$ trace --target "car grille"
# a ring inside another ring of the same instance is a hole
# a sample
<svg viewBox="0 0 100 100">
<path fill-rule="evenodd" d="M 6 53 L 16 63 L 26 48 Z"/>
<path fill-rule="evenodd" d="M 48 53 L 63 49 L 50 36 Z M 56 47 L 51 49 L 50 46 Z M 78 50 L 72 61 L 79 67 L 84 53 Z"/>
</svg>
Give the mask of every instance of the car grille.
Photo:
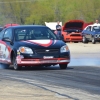
<svg viewBox="0 0 100 100">
<path fill-rule="evenodd" d="M 69 36 L 81 36 L 81 34 L 72 34 Z"/>
<path fill-rule="evenodd" d="M 35 53 L 40 54 L 55 54 L 59 53 L 59 49 L 35 49 Z"/>
</svg>

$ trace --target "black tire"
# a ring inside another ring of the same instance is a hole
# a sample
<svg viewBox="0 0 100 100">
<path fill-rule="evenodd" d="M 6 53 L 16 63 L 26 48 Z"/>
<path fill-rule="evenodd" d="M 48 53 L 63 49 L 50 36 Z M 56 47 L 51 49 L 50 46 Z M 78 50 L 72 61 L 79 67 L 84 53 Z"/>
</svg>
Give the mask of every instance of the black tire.
<svg viewBox="0 0 100 100">
<path fill-rule="evenodd" d="M 13 66 L 14 70 L 19 70 L 23 67 L 17 65 L 16 57 L 14 55 L 12 61 L 13 59 Z"/>
<path fill-rule="evenodd" d="M 92 44 L 95 44 L 96 42 L 95 38 L 93 36 L 92 38 Z"/>
<path fill-rule="evenodd" d="M 67 64 L 60 64 L 59 63 L 60 69 L 66 69 L 67 68 Z"/>
<path fill-rule="evenodd" d="M 88 41 L 85 36 L 83 36 L 82 41 L 84 43 L 88 43 Z"/>
<path fill-rule="evenodd" d="M 78 41 L 74 41 L 74 43 L 78 43 Z"/>
</svg>

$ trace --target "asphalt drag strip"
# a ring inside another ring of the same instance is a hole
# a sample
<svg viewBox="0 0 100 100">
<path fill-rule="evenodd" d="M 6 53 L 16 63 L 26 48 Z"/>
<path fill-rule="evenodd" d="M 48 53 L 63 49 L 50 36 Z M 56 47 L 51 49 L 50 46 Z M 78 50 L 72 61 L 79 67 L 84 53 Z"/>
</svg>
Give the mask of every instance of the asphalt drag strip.
<svg viewBox="0 0 100 100">
<path fill-rule="evenodd" d="M 20 100 L 18 99 L 27 100 L 99 100 L 100 96 L 100 95 L 96 95 L 95 93 L 95 95 L 91 94 L 90 93 L 79 89 L 80 90 L 73 88 L 65 88 L 57 86 L 54 86 L 49 84 L 49 85 L 39 81 L 29 79 L 25 78 L 11 77 L 13 76 L 8 75 L 3 77 L 7 78 L 7 80 L 1 80 L 3 81 L 1 82 L 6 84 L 1 84 L 0 82 L 0 86 L 3 86 L 0 89 L 0 91 L 2 91 L 0 95 L 0 100 L 6 100 L 7 97 L 7 100 Z M 11 81 L 12 80 L 14 81 Z"/>
</svg>

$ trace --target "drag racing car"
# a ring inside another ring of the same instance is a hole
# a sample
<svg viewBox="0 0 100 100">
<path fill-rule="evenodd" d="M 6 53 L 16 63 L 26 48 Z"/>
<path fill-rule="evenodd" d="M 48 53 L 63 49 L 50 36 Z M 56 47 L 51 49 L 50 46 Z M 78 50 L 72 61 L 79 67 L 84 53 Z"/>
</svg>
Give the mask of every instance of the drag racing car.
<svg viewBox="0 0 100 100">
<path fill-rule="evenodd" d="M 83 39 L 82 38 L 83 42 L 83 43 L 87 43 L 91 41 L 94 45 L 96 42 L 100 42 L 100 24 L 91 24 L 93 25 L 89 25 L 82 31 L 82 35 Z"/>
<path fill-rule="evenodd" d="M 45 26 L 39 25 L 17 25 L 19 26 L 14 26 L 6 28 L 0 33 L 0 63 L 6 64 L 8 66 L 13 65 L 13 68 L 16 70 L 20 70 L 24 65 L 24 67 L 27 66 L 45 66 L 47 67 L 53 65 L 53 66 L 59 64 L 61 70 L 62 69 L 66 69 L 68 64 L 70 61 L 70 51 L 66 43 L 65 43 L 61 40 L 57 38 L 57 36 L 53 33 L 51 29 Z"/>
</svg>

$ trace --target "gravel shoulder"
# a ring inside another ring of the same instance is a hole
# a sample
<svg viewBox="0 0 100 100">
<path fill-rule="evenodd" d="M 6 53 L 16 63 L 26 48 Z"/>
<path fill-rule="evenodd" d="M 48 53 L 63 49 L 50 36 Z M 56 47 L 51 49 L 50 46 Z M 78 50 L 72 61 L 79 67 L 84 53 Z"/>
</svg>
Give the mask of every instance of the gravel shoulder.
<svg viewBox="0 0 100 100">
<path fill-rule="evenodd" d="M 0 100 L 72 100 L 64 97 L 60 97 L 56 95 L 56 94 L 49 91 L 47 91 L 43 89 L 39 88 L 29 84 L 23 83 L 17 81 L 13 81 L 9 80 L 0 79 Z"/>
<path fill-rule="evenodd" d="M 95 44 L 90 43 L 86 44 L 80 43 L 67 43 L 68 46 L 71 54 L 72 59 L 73 58 L 81 58 L 79 57 L 84 58 L 100 58 L 100 55 L 98 55 L 100 52 L 100 44 L 99 43 Z"/>
<path fill-rule="evenodd" d="M 77 43 L 67 43 L 67 44 L 69 48 L 71 53 L 78 53 L 76 54 L 84 53 L 82 54 L 86 53 L 91 54 L 95 54 L 100 53 L 100 44 L 99 43 L 97 44 L 87 43 L 89 44 Z"/>
</svg>

